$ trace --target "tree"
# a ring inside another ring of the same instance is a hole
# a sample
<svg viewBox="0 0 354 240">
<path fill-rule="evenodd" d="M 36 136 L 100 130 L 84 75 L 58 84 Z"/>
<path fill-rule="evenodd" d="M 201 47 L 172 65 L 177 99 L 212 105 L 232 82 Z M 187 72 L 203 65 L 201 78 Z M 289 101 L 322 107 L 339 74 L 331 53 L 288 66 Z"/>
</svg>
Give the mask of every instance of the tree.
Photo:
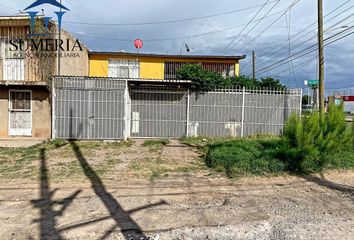
<svg viewBox="0 0 354 240">
<path fill-rule="evenodd" d="M 192 84 L 191 88 L 195 91 L 209 91 L 214 90 L 220 88 L 230 88 L 239 87 L 254 88 L 258 87 L 266 89 L 277 89 L 284 90 L 288 88 L 281 84 L 279 80 L 271 78 L 272 77 L 262 78 L 260 81 L 246 76 L 237 76 L 229 77 L 225 79 L 221 74 L 211 71 L 205 70 L 201 65 L 197 64 L 188 64 L 183 66 L 177 70 L 177 78 L 181 80 L 191 80 Z"/>
<path fill-rule="evenodd" d="M 191 80 L 192 84 L 191 89 L 197 91 L 210 91 L 215 89 L 221 86 L 224 80 L 221 74 L 209 71 L 203 69 L 201 65 L 193 64 L 188 64 L 183 66 L 177 70 L 177 79 L 184 80 Z"/>
</svg>

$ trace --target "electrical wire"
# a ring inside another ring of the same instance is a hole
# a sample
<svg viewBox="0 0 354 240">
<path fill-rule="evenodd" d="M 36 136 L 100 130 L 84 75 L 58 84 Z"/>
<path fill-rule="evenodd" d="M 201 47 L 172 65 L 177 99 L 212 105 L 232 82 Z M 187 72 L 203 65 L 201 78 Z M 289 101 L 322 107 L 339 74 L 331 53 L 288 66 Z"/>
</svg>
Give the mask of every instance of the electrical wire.
<svg viewBox="0 0 354 240">
<path fill-rule="evenodd" d="M 293 50 L 297 49 L 310 42 L 318 37 L 316 33 L 314 36 L 298 44 L 294 47 L 293 46 Z M 351 15 L 341 20 L 335 24 L 329 27 L 324 31 L 325 33 L 332 29 L 336 26 L 341 24 L 343 22 L 347 20 L 353 16 L 354 16 L 354 14 Z M 267 60 L 263 60 L 269 62 L 273 60 L 278 59 L 278 55 L 279 56 L 282 54 L 280 53 L 281 54 L 277 54 L 269 55 L 273 58 L 267 58 Z M 277 52 L 279 52 L 278 50 Z M 249 73 L 248 75 L 250 75 Z"/>
<path fill-rule="evenodd" d="M 315 35 L 308 39 L 298 44 L 293 47 L 293 50 L 297 49 L 310 42 L 318 37 L 316 33 Z M 351 15 L 341 20 L 335 24 L 334 24 L 326 29 L 324 32 L 325 33 L 331 30 L 336 26 L 342 24 L 340 23 L 344 22 L 350 18 L 354 16 L 354 14 Z M 266 61 L 269 62 L 273 60 L 278 59 L 279 56 L 281 56 L 281 52 L 280 54 L 274 54 L 270 55 L 271 58 L 268 57 L 264 62 Z M 250 70 L 247 71 L 250 72 Z M 277 52 L 279 52 L 278 50 Z"/>
<path fill-rule="evenodd" d="M 257 39 L 265 32 L 269 29 L 277 22 L 289 11 L 298 3 L 302 0 L 294 0 L 294 1 L 287 9 L 287 11 L 286 9 L 282 15 L 281 15 L 267 27 L 259 34 L 250 41 L 247 41 L 247 44 L 248 46 Z M 232 50 L 236 47 L 235 44 L 232 48 Z"/>
<path fill-rule="evenodd" d="M 212 18 L 223 16 L 235 13 L 249 10 L 257 8 L 264 5 L 265 4 L 258 4 L 260 5 L 255 5 L 248 7 L 234 10 L 226 12 L 215 14 L 197 17 L 171 20 L 165 20 L 149 22 L 126 23 L 93 23 L 83 22 L 67 21 L 63 21 L 64 23 L 71 24 L 83 25 L 98 26 L 130 26 L 149 25 L 166 24 L 182 22 L 198 20 Z M 267 1 L 267 5 L 280 0 L 274 0 L 272 1 Z"/>
<path fill-rule="evenodd" d="M 244 35 L 240 38 L 239 39 L 234 45 L 235 46 L 239 45 L 237 44 L 239 43 L 245 38 L 249 35 L 249 33 L 253 31 L 268 15 L 280 2 L 281 1 L 279 1 L 275 3 L 266 13 L 250 30 Z M 225 53 L 228 52 L 227 50 Z"/>
<path fill-rule="evenodd" d="M 354 25 L 347 29 L 331 36 L 325 39 L 324 41 L 326 46 L 333 43 L 338 41 L 351 35 L 354 34 L 354 31 L 344 35 L 345 36 L 340 36 L 342 35 L 350 30 L 354 29 Z M 319 49 L 317 44 L 315 44 L 291 56 L 291 61 L 292 61 L 307 55 Z M 259 75 L 263 72 L 272 70 L 281 66 L 288 63 L 289 59 L 289 57 L 286 58 L 281 60 L 271 65 L 258 70 Z M 333 40 L 331 39 L 336 38 Z M 315 49 L 311 49 L 314 48 L 315 46 Z M 310 52 L 305 52 L 308 51 Z"/>
<path fill-rule="evenodd" d="M 148 39 L 144 39 L 145 42 L 157 42 L 170 41 L 188 39 L 196 38 L 204 36 L 211 35 L 239 28 L 244 26 L 248 24 L 246 23 L 237 25 L 231 27 L 213 31 L 198 34 L 194 35 L 185 36 L 172 38 L 164 38 Z M 79 33 L 74 33 L 77 35 L 93 38 L 98 39 L 110 40 L 119 41 L 128 41 L 130 42 L 135 40 L 133 39 L 124 39 L 116 38 L 108 36 L 100 36 L 87 34 Z M 267 16 L 267 18 L 269 18 L 278 15 L 278 14 L 283 12 L 284 11 L 279 11 L 275 13 Z M 252 22 L 258 22 L 261 18 L 257 19 L 256 19 Z"/>
<path fill-rule="evenodd" d="M 292 36 L 293 42 L 293 43 L 297 42 L 302 39 L 304 39 L 302 38 L 310 33 L 307 33 L 304 35 L 301 34 L 305 32 L 305 31 L 311 28 L 312 26 L 317 25 L 317 21 L 314 22 L 305 28 L 298 32 L 294 35 Z M 283 42 L 279 44 L 278 42 L 273 42 L 275 43 L 270 45 L 274 46 L 275 45 L 277 46 L 274 48 L 268 49 L 270 50 L 266 52 L 262 55 L 266 55 L 271 52 L 272 52 L 272 55 L 279 52 L 283 50 L 284 46 L 288 41 L 288 39 Z M 328 17 L 335 12 L 350 2 L 352 1 L 350 0 L 343 3 L 330 12 L 324 16 L 324 18 Z M 343 14 L 348 11 L 349 11 L 353 8 L 353 4 L 352 6 L 348 8 L 331 18 L 325 21 L 325 23 L 327 23 L 333 20 L 339 16 Z M 246 69 L 251 68 L 251 63 L 249 63 L 243 68 Z M 312 31 L 316 31 L 316 27 L 315 29 L 311 30 Z M 300 36 L 296 38 L 295 39 L 296 36 Z"/>
<path fill-rule="evenodd" d="M 247 28 L 258 15 L 266 6 L 270 1 L 271 0 L 267 0 L 256 13 L 252 18 L 246 25 L 238 34 L 233 36 L 231 41 L 230 42 L 225 48 L 220 51 L 220 54 L 224 53 L 234 42 Z"/>
</svg>

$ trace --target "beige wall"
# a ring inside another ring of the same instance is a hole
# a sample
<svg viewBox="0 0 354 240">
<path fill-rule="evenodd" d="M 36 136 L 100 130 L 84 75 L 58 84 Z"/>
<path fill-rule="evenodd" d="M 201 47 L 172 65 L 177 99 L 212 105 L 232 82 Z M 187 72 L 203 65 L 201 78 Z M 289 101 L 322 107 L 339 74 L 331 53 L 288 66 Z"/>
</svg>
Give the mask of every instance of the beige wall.
<svg viewBox="0 0 354 240">
<path fill-rule="evenodd" d="M 79 49 L 75 47 L 75 51 L 70 53 L 73 53 L 74 55 L 78 54 L 80 56 L 78 57 L 65 57 L 61 58 L 60 63 L 61 68 L 60 71 L 60 75 L 69 76 L 88 76 L 89 74 L 89 62 L 88 49 L 81 42 L 81 46 L 83 49 L 83 51 L 79 51 Z M 72 47 L 77 39 L 75 38 L 68 33 L 64 31 L 62 31 L 61 40 L 65 41 L 70 38 L 70 43 Z M 57 67 L 55 71 L 54 75 L 58 75 L 57 72 Z"/>
<path fill-rule="evenodd" d="M 6 89 L 0 88 L 0 138 L 3 138 L 8 136 L 8 91 L 9 93 L 8 89 Z"/>
<path fill-rule="evenodd" d="M 18 88 L 22 90 L 32 90 L 32 137 L 46 139 L 51 137 L 51 109 L 49 95 L 49 91 L 45 88 Z M 16 90 L 17 88 L 7 87 L 0 87 L 0 138 L 9 138 L 8 131 L 8 118 L 9 120 L 8 110 L 9 102 L 8 104 L 9 90 Z"/>
</svg>

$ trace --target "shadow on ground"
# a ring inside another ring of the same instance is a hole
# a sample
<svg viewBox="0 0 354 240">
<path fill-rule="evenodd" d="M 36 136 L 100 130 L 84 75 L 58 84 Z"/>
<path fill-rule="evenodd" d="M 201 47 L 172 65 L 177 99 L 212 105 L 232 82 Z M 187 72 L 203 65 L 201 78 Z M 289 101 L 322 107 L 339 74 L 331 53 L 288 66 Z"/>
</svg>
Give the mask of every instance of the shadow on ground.
<svg viewBox="0 0 354 240">
<path fill-rule="evenodd" d="M 328 188 L 328 189 L 338 191 L 342 193 L 350 195 L 350 197 L 354 202 L 354 187 L 336 183 L 326 179 L 325 178 L 323 174 L 321 174 L 321 177 L 320 177 L 313 175 L 306 175 L 300 176 L 304 179 L 310 182 L 312 182 L 320 186 Z"/>
<path fill-rule="evenodd" d="M 125 210 L 119 202 L 106 189 L 103 182 L 99 176 L 90 165 L 85 158 L 76 141 L 71 139 L 69 142 L 78 162 L 80 163 L 83 173 L 91 183 L 91 186 L 95 194 L 101 201 L 109 212 L 109 216 L 107 216 L 93 220 L 88 221 L 58 229 L 57 226 L 57 218 L 62 217 L 67 209 L 78 195 L 80 194 L 81 190 L 78 190 L 68 197 L 59 201 L 54 200 L 53 196 L 59 189 L 50 190 L 50 184 L 45 150 L 43 147 L 40 151 L 40 199 L 31 201 L 33 205 L 40 210 L 40 218 L 33 221 L 35 223 L 39 223 L 40 233 L 40 240 L 53 240 L 64 239 L 61 233 L 73 229 L 82 227 L 86 225 L 91 225 L 108 219 L 112 219 L 116 222 L 111 228 L 105 231 L 102 235 L 97 237 L 97 239 L 104 239 L 106 238 L 115 231 L 120 231 L 126 240 L 133 240 L 137 239 L 141 240 L 148 239 L 144 234 L 142 229 L 137 222 L 132 219 L 131 215 L 136 212 L 156 206 L 167 204 L 164 200 L 151 204 L 129 210 Z M 54 210 L 54 207 L 60 205 L 61 207 L 59 211 Z M 72 133 L 72 124 L 70 124 L 70 133 Z"/>
</svg>

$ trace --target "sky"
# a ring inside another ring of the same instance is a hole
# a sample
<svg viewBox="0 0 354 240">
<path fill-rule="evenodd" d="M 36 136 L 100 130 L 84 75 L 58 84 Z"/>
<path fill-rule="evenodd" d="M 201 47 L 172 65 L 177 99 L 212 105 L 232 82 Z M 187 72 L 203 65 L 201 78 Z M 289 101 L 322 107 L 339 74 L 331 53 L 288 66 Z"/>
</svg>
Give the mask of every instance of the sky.
<svg viewBox="0 0 354 240">
<path fill-rule="evenodd" d="M 316 51 L 311 47 L 317 43 L 317 0 L 268 0 L 250 0 L 246 1 L 240 0 L 136 0 L 132 1 L 114 0 L 62 0 L 63 5 L 71 10 L 64 15 L 63 28 L 71 33 L 92 50 L 97 51 L 117 51 L 136 52 L 133 43 L 134 39 L 140 38 L 144 41 L 143 53 L 217 55 L 247 55 L 246 59 L 241 61 L 241 74 L 247 75 L 251 73 L 252 50 L 256 52 L 257 59 L 257 78 L 270 76 L 277 78 L 289 86 L 303 88 L 305 79 L 318 79 Z M 325 38 L 329 44 L 325 48 L 325 77 L 327 90 L 336 90 L 354 88 L 354 34 L 348 36 L 333 43 L 331 41 L 353 32 L 354 18 L 354 0 L 324 0 Z M 0 15 L 15 15 L 35 1 L 33 0 L 14 0 L 0 3 Z M 50 6 L 42 5 L 46 15 L 51 15 L 53 10 Z M 309 54 L 301 57 L 303 49 L 314 50 Z M 187 53 L 185 43 L 189 46 L 191 52 Z M 279 62 L 286 63 L 279 66 L 274 64 Z"/>
</svg>

